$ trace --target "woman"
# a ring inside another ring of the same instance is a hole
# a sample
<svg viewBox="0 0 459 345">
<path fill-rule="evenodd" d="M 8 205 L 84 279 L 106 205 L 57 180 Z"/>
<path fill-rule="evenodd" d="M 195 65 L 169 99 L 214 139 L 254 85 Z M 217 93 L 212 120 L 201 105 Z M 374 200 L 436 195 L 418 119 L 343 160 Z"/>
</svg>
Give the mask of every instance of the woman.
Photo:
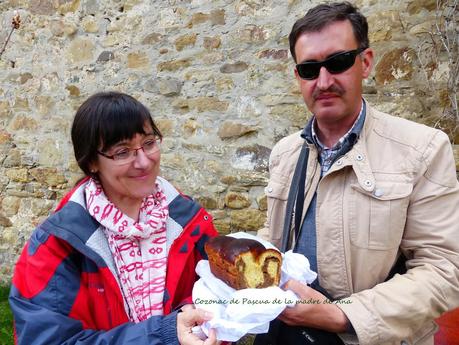
<svg viewBox="0 0 459 345">
<path fill-rule="evenodd" d="M 51 216 L 34 231 L 16 265 L 10 297 L 10 302 L 15 321 L 15 339 L 18 344 L 136 344 L 215 344 L 213 331 L 204 343 L 192 331 L 192 327 L 210 318 L 203 311 L 195 310 L 190 304 L 192 287 L 196 279 L 195 264 L 205 255 L 203 249 L 205 241 L 216 233 L 209 214 L 192 200 L 182 195 L 169 183 L 159 176 L 161 135 L 146 107 L 130 96 L 115 92 L 94 94 L 81 105 L 75 116 L 71 133 L 76 160 L 87 177 L 61 202 L 56 213 Z"/>
</svg>

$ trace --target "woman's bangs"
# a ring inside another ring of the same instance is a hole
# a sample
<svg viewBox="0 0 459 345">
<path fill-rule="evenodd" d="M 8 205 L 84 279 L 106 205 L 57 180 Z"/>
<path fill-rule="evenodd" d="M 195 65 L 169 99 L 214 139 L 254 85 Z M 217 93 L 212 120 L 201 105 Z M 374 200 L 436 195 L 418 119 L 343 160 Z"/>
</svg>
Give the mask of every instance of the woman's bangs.
<svg viewBox="0 0 459 345">
<path fill-rule="evenodd" d="M 144 111 L 140 111 L 140 109 L 136 109 L 137 111 L 133 110 L 123 111 L 110 111 L 105 117 L 105 123 L 100 125 L 100 136 L 102 147 L 102 151 L 106 151 L 111 147 L 117 143 L 124 140 L 129 140 L 137 134 L 145 134 L 145 125 L 147 124 L 152 127 L 152 121 L 150 115 Z"/>
</svg>

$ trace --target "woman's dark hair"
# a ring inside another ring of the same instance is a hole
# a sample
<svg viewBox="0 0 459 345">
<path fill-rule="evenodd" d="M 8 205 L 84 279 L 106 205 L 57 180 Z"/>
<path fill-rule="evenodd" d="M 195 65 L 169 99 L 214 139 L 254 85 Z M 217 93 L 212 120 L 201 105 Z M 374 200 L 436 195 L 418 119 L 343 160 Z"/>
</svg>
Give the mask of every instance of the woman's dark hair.
<svg viewBox="0 0 459 345">
<path fill-rule="evenodd" d="M 154 123 L 150 113 L 144 105 L 129 95 L 117 92 L 101 92 L 91 96 L 81 105 L 77 111 L 72 124 L 71 134 L 75 157 L 79 166 L 86 175 L 91 175 L 90 168 L 90 164 L 97 160 L 97 150 L 105 151 L 117 143 L 123 140 L 130 139 L 138 133 L 145 134 L 145 124 L 151 126 L 154 134 L 161 138 L 163 138 L 159 130 Z"/>
<path fill-rule="evenodd" d="M 317 32 L 329 25 L 335 22 L 340 21 L 349 20 L 352 26 L 355 38 L 358 44 L 358 48 L 369 48 L 368 29 L 368 24 L 366 18 L 359 12 L 358 8 L 347 2 L 336 2 L 338 3 L 321 4 L 310 9 L 306 14 L 306 15 L 295 22 L 289 35 L 289 39 L 290 51 L 295 62 L 296 62 L 295 45 L 300 35 L 309 32 Z"/>
</svg>

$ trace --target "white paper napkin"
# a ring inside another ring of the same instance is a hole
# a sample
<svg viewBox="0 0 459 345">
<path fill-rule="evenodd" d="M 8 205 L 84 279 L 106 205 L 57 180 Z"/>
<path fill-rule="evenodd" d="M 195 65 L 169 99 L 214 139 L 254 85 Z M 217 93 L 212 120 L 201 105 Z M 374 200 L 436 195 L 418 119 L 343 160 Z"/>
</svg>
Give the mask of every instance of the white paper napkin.
<svg viewBox="0 0 459 345">
<path fill-rule="evenodd" d="M 262 289 L 249 289 L 235 290 L 212 274 L 207 260 L 201 260 L 196 267 L 196 272 L 201 278 L 195 283 L 192 294 L 195 307 L 210 311 L 213 315 L 212 320 L 204 323 L 201 328 L 207 334 L 211 327 L 216 330 L 217 340 L 235 342 L 247 333 L 258 334 L 267 332 L 269 328 L 269 322 L 274 319 L 288 306 L 294 306 L 299 298 L 291 291 L 285 291 L 278 287 L 270 287 Z M 317 274 L 311 270 L 307 258 L 300 254 L 289 251 L 283 255 L 281 278 L 281 286 L 290 279 L 295 279 L 308 284 L 316 279 Z M 241 232 L 229 235 L 236 238 L 247 238 L 259 241 L 267 248 L 275 248 L 272 244 L 250 234 Z"/>
</svg>

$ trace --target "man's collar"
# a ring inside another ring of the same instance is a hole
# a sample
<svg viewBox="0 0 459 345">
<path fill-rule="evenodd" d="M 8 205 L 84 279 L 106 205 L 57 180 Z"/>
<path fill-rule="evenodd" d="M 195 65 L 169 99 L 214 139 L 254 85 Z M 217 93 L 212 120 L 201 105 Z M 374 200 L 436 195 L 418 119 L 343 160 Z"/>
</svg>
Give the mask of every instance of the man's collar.
<svg viewBox="0 0 459 345">
<path fill-rule="evenodd" d="M 352 140 L 352 144 L 354 144 L 359 136 L 362 130 L 366 115 L 366 103 L 364 99 L 362 99 L 362 104 L 360 112 L 358 116 L 350 130 L 342 137 L 340 139 L 336 145 L 341 144 L 344 139 L 348 137 Z M 320 141 L 317 136 L 314 130 L 315 122 L 316 122 L 314 115 L 308 122 L 301 134 L 301 137 L 307 141 L 308 143 L 312 143 L 319 147 L 324 148 L 324 145 Z"/>
</svg>

